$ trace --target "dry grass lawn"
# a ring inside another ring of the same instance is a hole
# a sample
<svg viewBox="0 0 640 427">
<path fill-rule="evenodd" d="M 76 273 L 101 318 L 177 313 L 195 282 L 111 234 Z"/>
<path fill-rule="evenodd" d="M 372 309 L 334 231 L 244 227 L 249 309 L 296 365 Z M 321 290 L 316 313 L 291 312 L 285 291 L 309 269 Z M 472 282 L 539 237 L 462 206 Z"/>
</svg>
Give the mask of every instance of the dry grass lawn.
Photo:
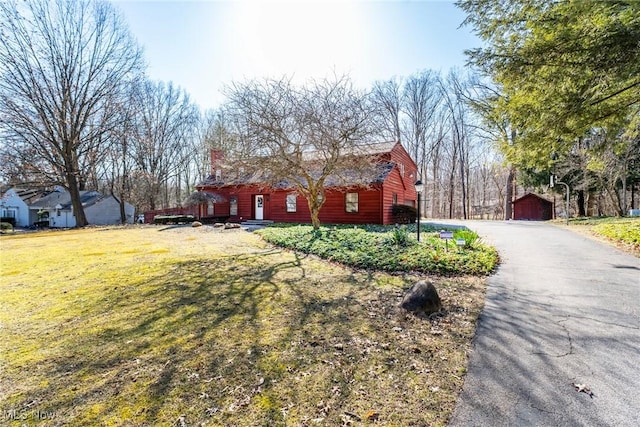
<svg viewBox="0 0 640 427">
<path fill-rule="evenodd" d="M 253 234 L 238 230 L 217 231 L 209 227 L 144 227 L 102 228 L 0 236 L 0 425 L 139 426 L 173 425 L 244 426 L 329 426 L 352 425 L 409 426 L 446 425 L 465 377 L 468 350 L 485 294 L 483 278 L 435 279 L 447 312 L 433 320 L 404 315 L 396 308 L 404 291 L 417 277 L 356 271 L 270 247 Z"/>
</svg>

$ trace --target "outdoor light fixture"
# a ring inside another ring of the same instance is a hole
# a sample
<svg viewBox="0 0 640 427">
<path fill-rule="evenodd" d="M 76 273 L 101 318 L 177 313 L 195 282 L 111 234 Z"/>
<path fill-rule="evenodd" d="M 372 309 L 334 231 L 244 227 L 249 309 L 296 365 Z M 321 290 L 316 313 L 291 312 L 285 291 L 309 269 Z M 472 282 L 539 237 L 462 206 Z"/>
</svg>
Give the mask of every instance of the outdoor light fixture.
<svg viewBox="0 0 640 427">
<path fill-rule="evenodd" d="M 417 237 L 418 243 L 420 240 L 420 216 L 421 194 L 424 188 L 424 186 L 421 180 L 419 180 L 414 183 L 417 194 L 417 207 L 416 212 L 417 210 Z"/>
</svg>

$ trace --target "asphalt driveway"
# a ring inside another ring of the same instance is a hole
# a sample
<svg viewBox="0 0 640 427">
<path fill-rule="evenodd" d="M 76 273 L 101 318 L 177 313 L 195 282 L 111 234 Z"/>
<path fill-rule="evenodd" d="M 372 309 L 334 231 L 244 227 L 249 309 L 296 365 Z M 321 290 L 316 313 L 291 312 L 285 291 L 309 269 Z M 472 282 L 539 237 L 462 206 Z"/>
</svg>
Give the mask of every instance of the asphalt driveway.
<svg viewBox="0 0 640 427">
<path fill-rule="evenodd" d="M 511 222 L 466 221 L 459 223 L 477 231 L 488 242 L 498 248 L 503 264 L 489 282 L 485 307 L 479 321 L 464 388 L 451 421 L 450 426 L 640 426 L 640 259 L 568 230 L 543 223 L 515 221 Z M 592 394 L 577 391 L 573 384 L 584 384 Z"/>
</svg>

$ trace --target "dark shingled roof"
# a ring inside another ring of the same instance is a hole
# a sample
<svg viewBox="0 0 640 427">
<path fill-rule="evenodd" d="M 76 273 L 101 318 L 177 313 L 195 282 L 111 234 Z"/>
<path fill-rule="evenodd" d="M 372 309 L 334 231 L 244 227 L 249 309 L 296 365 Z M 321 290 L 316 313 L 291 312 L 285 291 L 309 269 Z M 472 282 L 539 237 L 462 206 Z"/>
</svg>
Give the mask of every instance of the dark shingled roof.
<svg viewBox="0 0 640 427">
<path fill-rule="evenodd" d="M 340 175 L 334 174 L 329 176 L 325 182 L 325 187 L 335 187 L 353 185 L 361 185 L 377 183 L 382 183 L 388 176 L 396 164 L 392 162 L 383 162 L 375 165 L 375 170 L 373 179 L 365 181 L 357 171 L 346 171 Z M 198 185 L 201 186 L 221 187 L 225 186 L 253 184 L 262 184 L 270 182 L 267 175 L 263 170 L 258 172 L 239 174 L 235 177 L 218 180 L 215 175 L 210 175 Z M 283 180 L 272 186 L 279 188 L 290 188 L 294 185 L 287 180 Z"/>
<path fill-rule="evenodd" d="M 392 162 L 380 162 L 375 165 L 375 170 L 371 179 L 366 179 L 359 173 L 355 170 L 329 176 L 325 182 L 325 187 L 332 187 L 356 185 L 363 185 L 383 182 L 388 176 L 396 164 Z M 218 187 L 236 185 L 259 184 L 264 184 L 272 182 L 268 175 L 268 172 L 261 170 L 250 172 L 245 172 L 226 170 L 223 179 L 216 179 L 216 175 L 210 175 L 199 184 L 199 186 L 205 186 Z M 379 155 L 391 152 L 398 142 L 383 142 L 379 143 L 364 144 L 354 147 L 351 151 L 363 156 L 372 156 Z M 311 161 L 317 159 L 322 158 L 322 153 L 317 151 L 305 152 L 305 160 Z M 272 186 L 279 188 L 289 188 L 294 186 L 289 182 L 282 181 Z"/>
</svg>

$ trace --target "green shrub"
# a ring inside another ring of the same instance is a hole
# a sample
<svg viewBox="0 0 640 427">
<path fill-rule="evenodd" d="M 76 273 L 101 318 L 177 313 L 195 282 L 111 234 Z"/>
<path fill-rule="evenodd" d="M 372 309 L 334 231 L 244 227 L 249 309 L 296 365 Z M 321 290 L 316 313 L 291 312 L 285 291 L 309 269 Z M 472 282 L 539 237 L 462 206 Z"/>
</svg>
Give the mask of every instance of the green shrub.
<svg viewBox="0 0 640 427">
<path fill-rule="evenodd" d="M 8 223 L 9 224 L 13 226 L 11 227 L 15 227 L 15 218 L 13 217 L 1 217 L 0 220 L 0 222 L 4 223 Z"/>
<path fill-rule="evenodd" d="M 475 244 L 479 237 L 477 233 L 471 230 L 467 229 L 459 229 L 454 231 L 454 239 L 463 239 L 465 242 L 465 246 L 470 247 Z"/>
<path fill-rule="evenodd" d="M 390 243 L 397 246 L 404 247 L 409 246 L 413 242 L 410 237 L 407 229 L 404 225 L 400 227 L 394 227 L 390 233 L 390 237 L 389 239 Z"/>
<path fill-rule="evenodd" d="M 12 224 L 8 222 L 0 222 L 0 231 L 3 233 L 13 232 L 14 228 Z"/>
<path fill-rule="evenodd" d="M 391 210 L 394 221 L 399 224 L 410 224 L 415 222 L 417 217 L 417 211 L 415 207 L 407 205 L 396 204 L 392 206 Z"/>
<path fill-rule="evenodd" d="M 497 265 L 498 257 L 496 250 L 476 242 L 477 235 L 468 233 L 463 235 L 473 244 L 457 250 L 447 247 L 437 232 L 426 233 L 420 243 L 414 240 L 407 227 L 374 226 L 354 227 L 341 226 L 323 227 L 315 231 L 310 225 L 299 225 L 284 227 L 280 224 L 276 227 L 269 227 L 255 232 L 269 242 L 276 245 L 305 253 L 313 254 L 329 260 L 360 268 L 395 272 L 412 271 L 445 275 L 485 275 L 491 273 Z"/>
<path fill-rule="evenodd" d="M 596 225 L 592 230 L 597 234 L 599 234 L 615 241 L 619 241 L 632 246 L 640 247 L 640 220 L 636 219 L 621 219 L 616 222 L 604 223 Z"/>
<path fill-rule="evenodd" d="M 169 224 L 190 223 L 196 220 L 193 215 L 156 215 L 153 220 L 153 224 Z"/>
</svg>

